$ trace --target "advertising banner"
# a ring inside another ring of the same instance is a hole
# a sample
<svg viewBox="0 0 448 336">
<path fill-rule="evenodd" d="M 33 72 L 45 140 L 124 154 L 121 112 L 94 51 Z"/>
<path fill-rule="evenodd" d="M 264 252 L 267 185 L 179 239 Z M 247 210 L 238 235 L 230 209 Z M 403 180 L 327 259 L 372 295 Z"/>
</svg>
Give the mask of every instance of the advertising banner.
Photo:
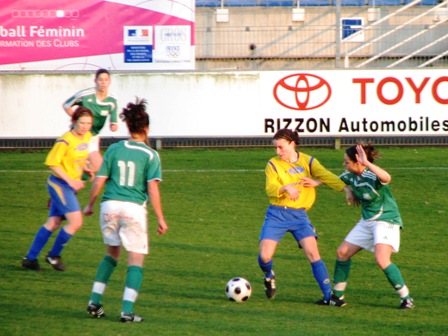
<svg viewBox="0 0 448 336">
<path fill-rule="evenodd" d="M 363 136 L 448 135 L 448 76 L 436 70 L 367 70 L 365 71 L 336 71 L 296 72 L 287 74 L 277 73 L 268 74 L 266 79 L 270 86 L 275 82 L 272 90 L 274 99 L 272 112 L 268 112 L 264 120 L 264 132 L 272 133 L 281 128 L 295 129 L 304 134 L 339 136 Z"/>
<path fill-rule="evenodd" d="M 194 70 L 195 51 L 194 46 L 194 17 L 195 7 L 194 0 L 157 0 L 147 1 L 125 0 L 76 0 L 70 1 L 48 0 L 42 1 L 17 0 L 4 2 L 0 11 L 0 71 L 66 71 L 105 68 L 113 70 Z"/>
<path fill-rule="evenodd" d="M 271 136 L 282 127 L 297 130 L 303 137 L 426 136 L 446 136 L 448 132 L 448 76 L 442 71 L 436 69 L 363 70 L 280 71 L 246 72 L 169 72 L 112 74 L 111 91 L 118 100 L 119 110 L 137 97 L 148 99 L 148 113 L 151 118 L 150 133 L 152 137 L 250 137 Z M 69 119 L 61 106 L 63 101 L 75 91 L 93 84 L 94 73 L 90 74 L 16 74 L 0 75 L 0 137 L 57 137 L 68 127 Z M 120 122 L 119 130 L 112 133 L 106 125 L 100 136 L 124 137 L 128 136 L 126 126 Z"/>
</svg>

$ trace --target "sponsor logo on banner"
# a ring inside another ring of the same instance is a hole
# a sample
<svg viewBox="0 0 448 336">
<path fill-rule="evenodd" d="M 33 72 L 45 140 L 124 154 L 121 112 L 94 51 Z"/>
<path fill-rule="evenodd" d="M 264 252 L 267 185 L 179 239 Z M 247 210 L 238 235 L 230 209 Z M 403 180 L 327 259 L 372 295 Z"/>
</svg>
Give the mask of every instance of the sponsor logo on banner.
<svg viewBox="0 0 448 336">
<path fill-rule="evenodd" d="M 190 58 L 190 49 L 191 31 L 188 26 L 182 26 L 175 25 L 171 26 L 155 26 L 155 53 L 154 58 L 156 62 L 179 62 L 187 60 Z"/>
<path fill-rule="evenodd" d="M 332 93 L 331 87 L 327 81 L 321 77 L 311 74 L 305 73 L 303 74 L 293 74 L 280 79 L 274 86 L 273 92 L 275 100 L 281 105 L 289 109 L 300 111 L 312 110 L 322 106 L 329 101 Z"/>
<path fill-rule="evenodd" d="M 124 63 L 151 63 L 153 59 L 153 47 L 152 30 L 152 26 L 124 26 Z"/>
</svg>

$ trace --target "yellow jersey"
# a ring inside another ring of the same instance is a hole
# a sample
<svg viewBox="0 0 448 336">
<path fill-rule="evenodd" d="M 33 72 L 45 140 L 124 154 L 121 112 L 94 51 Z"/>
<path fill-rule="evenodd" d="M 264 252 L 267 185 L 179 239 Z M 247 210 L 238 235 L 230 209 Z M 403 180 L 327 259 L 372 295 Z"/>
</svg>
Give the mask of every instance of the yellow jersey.
<svg viewBox="0 0 448 336">
<path fill-rule="evenodd" d="M 89 132 L 81 139 L 74 136 L 70 130 L 57 139 L 53 147 L 46 158 L 45 165 L 48 166 L 56 166 L 61 167 L 66 174 L 73 180 L 81 180 L 83 169 L 87 161 L 89 142 L 91 138 L 91 133 Z M 57 175 L 53 173 L 57 178 Z"/>
<path fill-rule="evenodd" d="M 270 204 L 277 206 L 283 206 L 296 209 L 303 208 L 308 211 L 314 204 L 316 197 L 316 192 L 314 187 L 304 187 L 300 180 L 303 176 L 317 179 L 323 183 L 338 191 L 342 191 L 346 185 L 339 177 L 326 169 L 318 160 L 311 156 L 299 152 L 297 162 L 293 163 L 286 162 L 278 157 L 271 158 L 265 168 L 266 180 L 266 192 L 269 198 Z M 299 198 L 295 201 L 291 200 L 287 192 L 280 193 L 280 188 L 291 183 L 295 183 L 296 188 L 300 191 Z"/>
</svg>

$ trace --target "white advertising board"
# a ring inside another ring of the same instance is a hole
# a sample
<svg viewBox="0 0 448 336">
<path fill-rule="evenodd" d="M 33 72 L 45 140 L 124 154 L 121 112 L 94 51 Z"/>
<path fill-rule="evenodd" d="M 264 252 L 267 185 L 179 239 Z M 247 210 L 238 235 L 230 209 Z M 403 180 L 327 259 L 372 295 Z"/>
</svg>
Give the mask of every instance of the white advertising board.
<svg viewBox="0 0 448 336">
<path fill-rule="evenodd" d="M 250 137 L 271 136 L 280 128 L 296 129 L 302 136 L 397 136 L 448 135 L 448 76 L 441 70 L 329 70 L 325 71 L 278 71 L 256 72 L 182 73 L 112 74 L 112 87 L 121 108 L 137 96 L 148 99 L 151 118 L 151 137 Z M 62 102 L 76 91 L 93 84 L 93 74 L 29 75 L 0 75 L 0 137 L 57 137 L 67 128 L 68 118 L 61 107 Z M 121 124 L 118 133 L 111 133 L 105 126 L 102 136 L 126 136 L 126 127 Z"/>
</svg>

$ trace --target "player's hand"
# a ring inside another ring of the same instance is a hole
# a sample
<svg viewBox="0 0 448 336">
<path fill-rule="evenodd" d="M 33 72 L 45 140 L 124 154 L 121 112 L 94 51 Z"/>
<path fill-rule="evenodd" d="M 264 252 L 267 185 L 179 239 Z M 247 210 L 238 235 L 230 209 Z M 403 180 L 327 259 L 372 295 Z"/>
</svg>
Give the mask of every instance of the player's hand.
<svg viewBox="0 0 448 336">
<path fill-rule="evenodd" d="M 158 228 L 157 233 L 158 235 L 162 235 L 166 233 L 167 232 L 169 228 L 164 219 L 162 219 L 158 221 Z"/>
<path fill-rule="evenodd" d="M 87 161 L 83 168 L 84 172 L 89 176 L 89 181 L 92 182 L 94 180 L 95 176 L 95 172 L 93 170 L 91 165 L 89 161 Z"/>
<path fill-rule="evenodd" d="M 367 165 L 369 162 L 366 154 L 362 146 L 363 145 L 358 144 L 356 147 L 357 152 L 356 157 L 358 162 L 364 165 Z"/>
<path fill-rule="evenodd" d="M 346 199 L 347 203 L 349 206 L 352 205 L 356 207 L 357 206 L 359 206 L 360 202 L 359 200 L 354 194 L 352 190 L 349 186 L 343 187 L 346 194 Z"/>
<path fill-rule="evenodd" d="M 71 180 L 69 184 L 76 192 L 84 188 L 85 186 L 85 185 L 84 181 L 76 180 Z"/>
<path fill-rule="evenodd" d="M 300 192 L 295 186 L 295 184 L 289 184 L 284 187 L 286 192 L 289 194 L 291 200 L 294 201 L 298 200 L 300 193 Z"/>
<path fill-rule="evenodd" d="M 305 187 L 317 187 L 322 184 L 322 182 L 318 180 L 313 179 L 308 177 L 302 177 L 300 180 L 302 185 Z"/>
<path fill-rule="evenodd" d="M 118 124 L 115 123 L 111 123 L 110 126 L 110 131 L 115 132 L 118 130 Z"/>
<path fill-rule="evenodd" d="M 83 211 L 84 215 L 89 216 L 93 215 L 94 213 L 93 211 L 93 207 L 91 205 L 87 205 L 84 209 Z"/>
</svg>

